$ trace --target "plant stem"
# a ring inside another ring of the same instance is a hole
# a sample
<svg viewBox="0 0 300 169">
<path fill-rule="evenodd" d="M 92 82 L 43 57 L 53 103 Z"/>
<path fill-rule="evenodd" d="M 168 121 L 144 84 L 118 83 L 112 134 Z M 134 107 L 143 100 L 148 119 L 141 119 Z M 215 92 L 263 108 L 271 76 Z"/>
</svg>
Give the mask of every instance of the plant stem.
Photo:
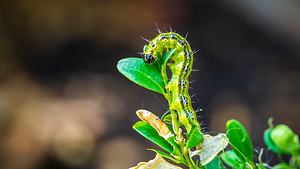
<svg viewBox="0 0 300 169">
<path fill-rule="evenodd" d="M 181 150 L 186 161 L 189 168 L 191 169 L 195 169 L 194 165 L 189 156 L 189 154 L 187 150 L 186 150 L 183 142 L 181 142 L 180 145 Z"/>
<path fill-rule="evenodd" d="M 180 149 L 181 152 L 186 162 L 188 167 L 191 169 L 196 169 L 194 162 L 190 159 L 189 153 L 188 149 L 185 148 L 185 144 L 183 135 L 182 134 L 182 129 L 179 127 L 178 122 L 177 115 L 175 111 L 173 110 L 171 110 L 172 124 L 174 132 L 176 136 L 176 143 L 179 145 Z"/>
<path fill-rule="evenodd" d="M 170 110 L 171 112 L 172 123 L 172 127 L 174 131 L 176 138 L 176 140 L 179 140 L 178 136 L 179 134 L 179 127 L 177 119 L 177 115 L 174 110 Z"/>
</svg>

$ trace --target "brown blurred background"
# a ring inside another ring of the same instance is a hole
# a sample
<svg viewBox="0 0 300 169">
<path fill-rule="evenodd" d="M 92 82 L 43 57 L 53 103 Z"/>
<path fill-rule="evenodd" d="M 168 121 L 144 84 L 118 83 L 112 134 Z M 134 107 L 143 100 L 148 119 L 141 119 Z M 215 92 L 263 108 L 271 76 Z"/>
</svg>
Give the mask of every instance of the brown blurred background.
<svg viewBox="0 0 300 169">
<path fill-rule="evenodd" d="M 7 169 L 116 169 L 127 168 L 141 161 L 153 158 L 154 154 L 145 148 L 155 146 L 134 132 L 131 127 L 137 119 L 134 111 L 142 107 L 161 115 L 167 108 L 162 97 L 133 84 L 117 72 L 116 64 L 119 59 L 130 56 L 137 56 L 146 42 L 140 38 L 141 35 L 150 39 L 156 35 L 156 23 L 163 30 L 169 30 L 169 26 L 184 36 L 189 31 L 188 39 L 194 49 L 201 49 L 196 55 L 194 68 L 201 70 L 193 73 L 190 95 L 197 94 L 193 99 L 195 108 L 202 108 L 198 119 L 203 122 L 206 132 L 223 132 L 226 120 L 236 118 L 242 121 L 250 131 L 256 150 L 263 148 L 262 133 L 267 127 L 267 118 L 273 116 L 276 123 L 286 123 L 299 134 L 300 130 L 299 118 L 300 102 L 300 2 L 296 0 L 227 0 L 223 1 L 213 0 L 84 0 L 0 0 L 0 7 L 0 168 Z M 266 153 L 266 160 L 273 159 Z"/>
</svg>

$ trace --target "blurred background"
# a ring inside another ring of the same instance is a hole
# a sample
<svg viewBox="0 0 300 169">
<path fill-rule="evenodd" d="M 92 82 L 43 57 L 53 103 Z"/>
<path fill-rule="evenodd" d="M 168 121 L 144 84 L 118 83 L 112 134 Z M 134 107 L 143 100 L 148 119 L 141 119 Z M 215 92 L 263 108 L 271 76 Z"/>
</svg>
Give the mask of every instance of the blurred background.
<svg viewBox="0 0 300 169">
<path fill-rule="evenodd" d="M 224 132 L 226 120 L 235 118 L 243 122 L 251 134 L 256 150 L 263 148 L 262 133 L 267 127 L 267 118 L 273 116 L 276 124 L 284 122 L 299 134 L 300 130 L 299 116 L 300 104 L 300 2 L 296 0 L 168 0 L 35 0 L 0 0 L 0 168 L 7 169 L 119 169 L 133 166 L 140 161 L 150 160 L 155 154 L 145 149 L 155 146 L 132 130 L 131 126 L 138 120 L 135 114 L 136 109 L 144 108 L 160 115 L 168 108 L 161 96 L 144 89 L 132 83 L 116 71 L 117 60 L 134 55 L 139 58 L 138 54 L 146 43 L 141 36 L 151 39 L 158 34 L 155 30 L 157 25 L 163 30 L 168 31 L 170 27 L 182 35 L 189 33 L 188 40 L 194 50 L 200 49 L 195 56 L 194 68 L 200 70 L 192 74 L 190 92 L 193 97 L 194 107 L 203 109 L 198 114 L 206 133 Z M 268 152 L 263 156 L 266 161 L 272 160 L 272 156 Z"/>
</svg>

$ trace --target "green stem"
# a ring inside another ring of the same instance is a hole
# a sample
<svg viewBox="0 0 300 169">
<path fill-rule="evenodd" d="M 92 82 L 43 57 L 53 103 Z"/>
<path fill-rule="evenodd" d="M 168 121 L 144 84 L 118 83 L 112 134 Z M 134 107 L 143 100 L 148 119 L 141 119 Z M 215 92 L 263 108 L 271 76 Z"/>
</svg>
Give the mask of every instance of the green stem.
<svg viewBox="0 0 300 169">
<path fill-rule="evenodd" d="M 176 138 L 176 140 L 178 140 L 181 138 L 178 138 L 179 134 L 179 127 L 177 119 L 177 115 L 175 111 L 173 110 L 169 110 L 171 111 L 172 125 Z"/>
<path fill-rule="evenodd" d="M 181 143 L 180 141 L 180 147 L 184 157 L 186 161 L 189 168 L 192 169 L 196 169 L 195 166 L 189 156 L 189 153 L 187 149 L 185 148 L 183 140 Z"/>
<path fill-rule="evenodd" d="M 184 138 L 182 134 L 182 129 L 179 127 L 177 115 L 175 111 L 174 110 L 170 110 L 171 112 L 172 121 L 172 125 L 175 135 L 175 140 L 177 144 L 178 144 L 182 155 L 185 161 L 186 161 L 186 165 L 191 169 L 196 169 L 196 166 L 193 160 L 191 160 L 188 149 L 185 148 L 185 143 Z"/>
</svg>

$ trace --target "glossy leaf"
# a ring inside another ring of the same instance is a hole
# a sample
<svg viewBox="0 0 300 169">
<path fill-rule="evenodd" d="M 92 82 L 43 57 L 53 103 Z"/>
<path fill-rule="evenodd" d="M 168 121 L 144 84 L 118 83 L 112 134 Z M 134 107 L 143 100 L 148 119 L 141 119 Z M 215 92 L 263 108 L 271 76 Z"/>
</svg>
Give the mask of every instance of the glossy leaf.
<svg viewBox="0 0 300 169">
<path fill-rule="evenodd" d="M 171 49 L 171 50 L 165 53 L 163 59 L 164 59 L 163 62 L 162 66 L 166 67 L 166 65 L 170 57 L 173 55 L 176 50 L 175 49 Z"/>
<path fill-rule="evenodd" d="M 130 80 L 139 85 L 150 90 L 163 94 L 165 93 L 164 87 L 164 83 L 159 69 L 157 65 L 155 64 L 151 65 L 144 63 L 143 59 L 139 58 L 127 58 L 120 60 L 117 65 L 117 68 L 121 74 L 122 74 Z"/>
<path fill-rule="evenodd" d="M 260 169 L 266 169 L 266 168 L 263 164 L 259 163 L 256 163 L 257 168 Z"/>
<path fill-rule="evenodd" d="M 225 167 L 221 161 L 218 157 L 215 157 L 211 162 L 204 166 L 205 169 L 225 169 Z"/>
<path fill-rule="evenodd" d="M 277 147 L 273 141 L 271 137 L 271 133 L 272 129 L 267 129 L 266 131 L 265 129 L 264 136 L 264 141 L 268 149 L 276 153 L 283 154 L 281 153 L 285 153 L 281 151 L 280 148 Z"/>
<path fill-rule="evenodd" d="M 167 124 L 172 124 L 172 119 L 171 114 L 167 114 L 167 115 L 163 117 L 163 121 Z"/>
<path fill-rule="evenodd" d="M 203 134 L 198 127 L 194 127 L 194 128 L 189 136 L 188 141 L 187 139 L 186 146 L 187 148 L 191 148 L 194 147 L 202 142 L 203 142 L 204 139 Z"/>
<path fill-rule="evenodd" d="M 271 129 L 271 138 L 274 143 L 281 151 L 292 154 L 293 152 L 298 151 L 295 149 L 298 149 L 299 145 L 299 139 L 297 135 L 286 125 L 282 124 L 280 124 Z"/>
<path fill-rule="evenodd" d="M 152 151 L 153 151 L 161 156 L 174 162 L 178 164 L 182 163 L 181 162 L 176 160 L 177 159 L 175 159 L 170 155 L 162 151 L 153 149 L 148 149 Z"/>
<path fill-rule="evenodd" d="M 296 168 L 292 167 L 285 163 L 282 163 L 278 164 L 272 167 L 272 169 L 294 169 Z"/>
<path fill-rule="evenodd" d="M 245 162 L 238 157 L 235 152 L 231 150 L 232 151 L 227 151 L 221 154 L 221 157 L 222 159 L 226 164 L 234 169 L 243 169 L 245 165 Z"/>
<path fill-rule="evenodd" d="M 225 134 L 221 133 L 217 134 L 219 135 L 214 136 L 208 135 L 209 134 L 204 135 L 204 140 L 202 144 L 201 145 L 200 149 L 194 150 L 196 151 L 191 151 L 190 155 L 191 157 L 195 156 L 199 156 L 200 163 L 203 165 L 205 165 L 212 161 L 228 144 L 228 139 Z"/>
<path fill-rule="evenodd" d="M 168 143 L 165 139 L 160 136 L 159 135 L 157 131 L 150 125 L 146 122 L 142 121 L 139 121 L 133 125 L 133 129 L 137 131 L 137 132 L 143 136 L 148 139 L 155 144 L 159 146 L 166 151 L 170 153 L 174 152 L 173 151 L 173 148 L 171 144 Z"/>
<path fill-rule="evenodd" d="M 130 169 L 183 169 L 180 167 L 176 166 L 172 164 L 171 164 L 165 160 L 158 154 L 157 154 L 155 158 L 156 159 L 151 160 L 147 162 L 140 162 L 137 166 L 129 168 Z"/>
<path fill-rule="evenodd" d="M 233 119 L 228 121 L 227 121 L 226 125 L 227 135 L 235 153 L 242 159 L 246 161 L 250 161 L 253 162 L 253 148 L 252 143 L 250 139 L 249 135 L 246 129 L 245 128 L 239 121 Z"/>
<path fill-rule="evenodd" d="M 158 57 L 161 58 L 162 58 L 162 62 L 159 62 L 161 71 L 162 78 L 166 81 L 164 82 L 167 83 L 168 76 L 167 71 L 167 65 L 168 61 L 173 54 L 174 54 L 175 50 L 176 49 L 172 49 L 168 51 L 167 51 L 161 54 L 163 55 Z"/>
</svg>

